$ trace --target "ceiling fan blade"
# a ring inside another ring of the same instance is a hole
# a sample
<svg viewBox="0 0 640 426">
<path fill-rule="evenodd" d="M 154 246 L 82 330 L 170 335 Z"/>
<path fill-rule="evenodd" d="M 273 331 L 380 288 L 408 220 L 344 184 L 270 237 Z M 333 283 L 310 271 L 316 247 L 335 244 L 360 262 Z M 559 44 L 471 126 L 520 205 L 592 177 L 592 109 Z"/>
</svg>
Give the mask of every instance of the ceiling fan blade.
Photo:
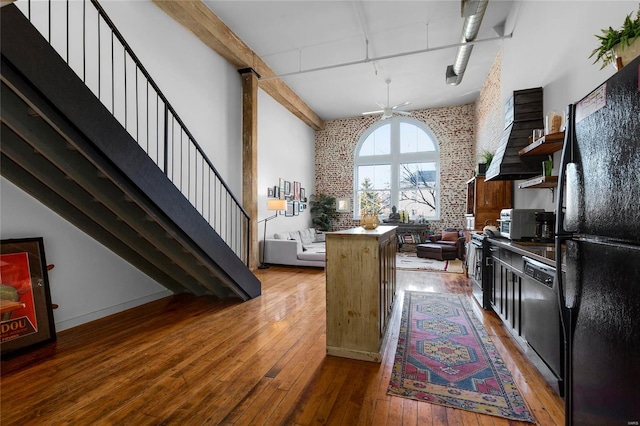
<svg viewBox="0 0 640 426">
<path fill-rule="evenodd" d="M 397 114 L 408 116 L 409 116 L 412 114 L 409 112 L 399 110 L 395 110 L 394 113 Z"/>
<path fill-rule="evenodd" d="M 409 105 L 411 102 L 407 102 L 409 101 L 402 103 L 397 105 L 392 108 L 394 110 L 395 110 L 402 107 Z"/>
<path fill-rule="evenodd" d="M 380 102 L 376 103 L 376 105 L 378 105 L 380 109 L 385 110 L 383 109 L 387 108 L 387 106 Z"/>
<path fill-rule="evenodd" d="M 363 112 L 362 115 L 368 115 L 379 114 L 384 112 L 384 110 L 376 110 L 378 111 L 373 111 Z"/>
</svg>

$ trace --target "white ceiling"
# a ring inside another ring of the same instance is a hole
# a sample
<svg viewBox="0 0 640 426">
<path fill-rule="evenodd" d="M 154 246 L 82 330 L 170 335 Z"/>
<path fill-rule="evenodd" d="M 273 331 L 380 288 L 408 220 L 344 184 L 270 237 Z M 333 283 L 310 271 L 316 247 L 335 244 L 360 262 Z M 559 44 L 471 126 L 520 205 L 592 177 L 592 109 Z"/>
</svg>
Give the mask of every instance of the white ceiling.
<svg viewBox="0 0 640 426">
<path fill-rule="evenodd" d="M 460 0 L 395 1 L 335 1 L 331 0 L 249 1 L 240 0 L 230 1 L 204 0 L 205 4 L 278 74 L 299 73 L 282 77 L 283 81 L 324 120 L 357 116 L 363 112 L 379 109 L 377 103 L 387 104 L 387 87 L 384 80 L 390 79 L 390 106 L 406 102 L 412 102 L 404 110 L 412 110 L 469 103 L 476 99 L 503 40 L 476 43 L 462 81 L 457 87 L 445 84 L 445 68 L 453 63 L 458 47 L 437 48 L 459 43 L 463 24 Z M 503 24 L 515 0 L 490 0 L 476 40 L 498 37 L 493 27 Z M 428 52 L 373 61 L 367 60 L 418 51 L 426 49 L 435 49 Z M 358 64 L 304 73 L 298 71 L 331 66 L 354 62 Z"/>
</svg>

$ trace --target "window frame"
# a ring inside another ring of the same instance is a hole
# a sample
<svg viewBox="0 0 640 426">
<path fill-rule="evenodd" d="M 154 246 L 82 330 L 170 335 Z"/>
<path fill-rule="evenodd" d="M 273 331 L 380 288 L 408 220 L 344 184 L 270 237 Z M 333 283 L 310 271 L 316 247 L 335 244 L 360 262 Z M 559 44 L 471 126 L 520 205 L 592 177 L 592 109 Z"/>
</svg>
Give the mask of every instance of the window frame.
<svg viewBox="0 0 640 426">
<path fill-rule="evenodd" d="M 391 165 L 391 172 L 390 192 L 391 196 L 390 205 L 399 206 L 400 180 L 400 164 L 411 163 L 434 163 L 436 171 L 436 204 L 435 215 L 426 220 L 440 220 L 441 216 L 440 211 L 441 200 L 440 187 L 440 150 L 439 141 L 429 127 L 425 123 L 410 117 L 397 116 L 384 120 L 379 120 L 368 128 L 361 136 L 354 150 L 353 193 L 353 220 L 360 220 L 360 215 L 358 199 L 359 166 L 374 165 Z M 402 123 L 410 124 L 425 132 L 434 145 L 435 150 L 409 153 L 400 153 L 400 129 Z M 370 135 L 380 128 L 386 125 L 390 125 L 390 154 L 358 156 L 362 146 Z"/>
</svg>

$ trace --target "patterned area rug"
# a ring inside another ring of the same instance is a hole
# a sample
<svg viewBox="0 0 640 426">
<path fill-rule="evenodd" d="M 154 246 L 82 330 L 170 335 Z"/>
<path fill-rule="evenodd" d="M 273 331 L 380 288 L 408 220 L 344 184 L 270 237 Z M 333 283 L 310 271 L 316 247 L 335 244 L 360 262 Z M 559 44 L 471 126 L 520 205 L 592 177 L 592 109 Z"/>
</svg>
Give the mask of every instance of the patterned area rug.
<svg viewBox="0 0 640 426">
<path fill-rule="evenodd" d="M 535 422 L 503 361 L 482 325 L 473 313 L 465 296 L 407 291 L 405 295 L 397 350 L 388 392 L 390 394 L 427 402 L 520 421 Z"/>
<path fill-rule="evenodd" d="M 421 258 L 417 257 L 415 252 L 403 252 L 401 253 L 397 253 L 396 262 L 396 269 L 419 270 L 460 273 L 464 273 L 463 263 L 458 259 L 441 261 L 433 259 Z"/>
</svg>

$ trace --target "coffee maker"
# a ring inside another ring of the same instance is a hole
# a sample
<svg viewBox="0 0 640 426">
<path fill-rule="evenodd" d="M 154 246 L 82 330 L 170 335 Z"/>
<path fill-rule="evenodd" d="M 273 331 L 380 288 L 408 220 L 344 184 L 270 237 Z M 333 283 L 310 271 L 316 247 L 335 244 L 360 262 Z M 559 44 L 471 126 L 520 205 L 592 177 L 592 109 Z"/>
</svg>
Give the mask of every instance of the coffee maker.
<svg viewBox="0 0 640 426">
<path fill-rule="evenodd" d="M 554 242 L 554 236 L 555 220 L 556 216 L 554 212 L 535 212 L 535 218 L 536 226 L 535 239 L 536 241 L 545 242 Z"/>
</svg>

